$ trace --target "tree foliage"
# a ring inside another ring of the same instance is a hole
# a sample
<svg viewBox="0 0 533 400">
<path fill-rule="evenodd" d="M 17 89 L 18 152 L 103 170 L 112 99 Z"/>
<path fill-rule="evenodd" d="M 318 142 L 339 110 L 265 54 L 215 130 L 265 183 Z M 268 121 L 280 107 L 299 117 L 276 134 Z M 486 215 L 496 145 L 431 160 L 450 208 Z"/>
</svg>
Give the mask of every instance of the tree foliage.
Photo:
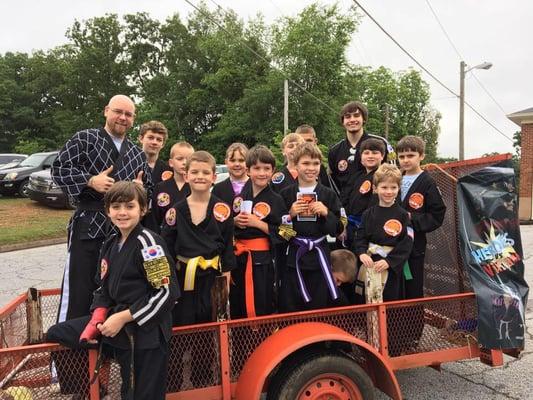
<svg viewBox="0 0 533 400">
<path fill-rule="evenodd" d="M 0 151 L 19 149 L 49 150 L 60 147 L 75 130 L 101 125 L 103 107 L 111 96 L 121 93 L 133 96 L 137 104 L 137 123 L 156 118 L 168 125 L 171 141 L 184 140 L 214 153 L 220 159 L 230 142 L 239 141 L 251 146 L 259 142 L 276 148 L 283 128 L 283 80 L 289 80 L 289 117 L 291 130 L 305 122 L 314 126 L 323 145 L 328 146 L 345 136 L 338 120 L 338 110 L 347 101 L 360 99 L 369 105 L 370 115 L 366 130 L 380 134 L 385 130 L 384 108 L 389 107 L 389 138 L 394 143 L 407 133 L 422 136 L 427 142 L 427 157 L 430 161 L 436 158 L 440 115 L 429 104 L 429 87 L 415 70 L 395 72 L 383 67 L 372 69 L 350 64 L 346 57 L 346 50 L 357 30 L 361 18 L 355 8 L 344 10 L 337 5 L 311 5 L 294 17 L 285 17 L 268 26 L 260 15 L 245 21 L 232 12 L 211 11 L 204 4 L 184 21 L 177 13 L 164 21 L 153 20 L 146 12 L 121 16 L 109 14 L 84 21 L 75 21 L 66 34 L 68 43 L 48 51 L 38 51 L 32 54 L 6 53 L 0 57 Z"/>
</svg>

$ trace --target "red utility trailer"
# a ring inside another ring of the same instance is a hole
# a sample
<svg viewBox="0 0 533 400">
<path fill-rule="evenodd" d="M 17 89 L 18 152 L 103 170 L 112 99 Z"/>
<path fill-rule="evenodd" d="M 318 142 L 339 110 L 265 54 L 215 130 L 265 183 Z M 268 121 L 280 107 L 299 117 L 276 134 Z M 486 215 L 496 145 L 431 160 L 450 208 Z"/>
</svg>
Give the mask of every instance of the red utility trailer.
<svg viewBox="0 0 533 400">
<path fill-rule="evenodd" d="M 395 374 L 397 370 L 426 366 L 439 368 L 442 363 L 475 358 L 494 366 L 503 364 L 502 351 L 480 349 L 477 343 L 476 302 L 460 257 L 457 234 L 456 177 L 509 158 L 510 154 L 441 165 L 426 166 L 437 182 L 448 207 L 443 227 L 428 235 L 426 262 L 425 298 L 277 315 L 175 328 L 171 339 L 167 398 L 187 400 L 314 399 L 373 399 L 375 387 L 396 400 L 403 398 Z M 105 361 L 94 383 L 90 384 L 98 354 L 97 350 L 73 351 L 51 343 L 28 344 L 36 325 L 44 331 L 55 322 L 60 290 L 41 290 L 40 295 L 40 312 L 35 319 L 35 303 L 22 294 L 0 311 L 0 399 L 10 395 L 16 400 L 87 398 L 93 400 L 105 398 L 120 399 L 120 376 L 118 365 L 113 361 Z M 203 357 L 207 369 L 200 371 L 191 370 L 189 360 L 194 357 Z M 421 337 L 413 343 L 410 328 L 419 323 L 421 314 L 424 325 Z M 69 376 L 69 384 L 57 384 L 59 369 Z M 69 362 L 54 368 L 62 359 Z M 190 351 L 200 346 L 203 351 Z"/>
</svg>

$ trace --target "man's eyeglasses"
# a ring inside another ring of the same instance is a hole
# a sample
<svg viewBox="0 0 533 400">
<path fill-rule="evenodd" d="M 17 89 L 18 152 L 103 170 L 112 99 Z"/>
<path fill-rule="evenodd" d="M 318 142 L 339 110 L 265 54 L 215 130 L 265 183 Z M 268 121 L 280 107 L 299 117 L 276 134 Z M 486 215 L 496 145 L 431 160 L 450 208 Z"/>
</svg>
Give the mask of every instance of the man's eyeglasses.
<svg viewBox="0 0 533 400">
<path fill-rule="evenodd" d="M 355 161 L 355 155 L 357 151 L 357 149 L 353 147 L 352 147 L 349 149 L 350 155 L 347 159 L 347 161 L 351 163 Z"/>
<path fill-rule="evenodd" d="M 111 109 L 112 112 L 118 115 L 123 115 L 128 118 L 132 118 L 136 115 L 135 114 L 131 112 L 118 109 Z"/>
</svg>

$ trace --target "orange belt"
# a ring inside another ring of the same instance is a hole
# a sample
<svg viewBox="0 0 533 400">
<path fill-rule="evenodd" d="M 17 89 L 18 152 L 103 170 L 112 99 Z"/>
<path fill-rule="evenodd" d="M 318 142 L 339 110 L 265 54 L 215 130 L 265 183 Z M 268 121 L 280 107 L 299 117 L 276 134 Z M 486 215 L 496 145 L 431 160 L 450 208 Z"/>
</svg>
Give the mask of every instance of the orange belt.
<svg viewBox="0 0 533 400">
<path fill-rule="evenodd" d="M 239 256 L 247 252 L 247 259 L 245 271 L 245 289 L 246 311 L 248 317 L 256 317 L 255 307 L 252 263 L 252 251 L 266 251 L 270 250 L 270 244 L 268 239 L 263 237 L 264 238 L 246 239 L 237 239 L 235 243 L 235 255 Z"/>
</svg>

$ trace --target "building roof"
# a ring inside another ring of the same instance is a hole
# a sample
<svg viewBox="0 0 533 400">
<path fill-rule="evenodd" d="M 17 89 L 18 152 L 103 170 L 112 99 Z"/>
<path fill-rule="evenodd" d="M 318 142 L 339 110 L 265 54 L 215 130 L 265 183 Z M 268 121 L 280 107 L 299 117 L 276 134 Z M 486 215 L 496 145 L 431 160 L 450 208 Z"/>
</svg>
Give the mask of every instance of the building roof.
<svg viewBox="0 0 533 400">
<path fill-rule="evenodd" d="M 510 114 L 506 116 L 512 121 L 519 126 L 522 126 L 522 124 L 527 123 L 533 123 L 533 107 L 526 109 Z"/>
</svg>

